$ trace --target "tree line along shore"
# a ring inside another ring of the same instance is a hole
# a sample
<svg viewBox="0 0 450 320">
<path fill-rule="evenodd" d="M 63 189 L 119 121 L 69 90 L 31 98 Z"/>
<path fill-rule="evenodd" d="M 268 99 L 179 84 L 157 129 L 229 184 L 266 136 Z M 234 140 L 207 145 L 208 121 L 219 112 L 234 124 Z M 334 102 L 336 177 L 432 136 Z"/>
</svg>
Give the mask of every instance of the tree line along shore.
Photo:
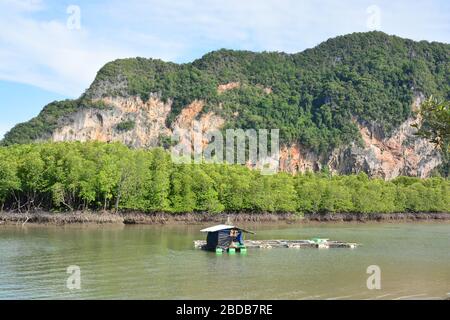
<svg viewBox="0 0 450 320">
<path fill-rule="evenodd" d="M 378 217 L 383 214 L 413 213 L 446 213 L 450 212 L 450 184 L 448 178 L 434 177 L 424 179 L 402 176 L 390 181 L 368 177 L 364 172 L 354 175 L 332 175 L 328 172 L 312 173 L 293 175 L 281 172 L 273 175 L 263 175 L 257 170 L 252 170 L 240 165 L 218 164 L 174 164 L 168 152 L 159 148 L 149 150 L 131 149 L 119 143 L 81 142 L 66 142 L 62 143 L 41 143 L 0 147 L 0 210 L 9 214 L 20 213 L 71 215 L 75 212 L 97 212 L 104 211 L 126 213 L 139 212 L 143 214 L 163 214 L 167 216 L 179 216 L 189 214 L 210 216 L 229 213 L 253 216 L 257 214 L 304 216 L 333 216 L 364 215 Z"/>
</svg>

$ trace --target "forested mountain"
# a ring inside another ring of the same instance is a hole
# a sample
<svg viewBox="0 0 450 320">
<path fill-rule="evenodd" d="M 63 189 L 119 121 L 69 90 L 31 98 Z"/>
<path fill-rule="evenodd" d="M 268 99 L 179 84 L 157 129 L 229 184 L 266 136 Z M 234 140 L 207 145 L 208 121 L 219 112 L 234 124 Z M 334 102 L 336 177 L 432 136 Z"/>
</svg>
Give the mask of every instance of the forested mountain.
<svg viewBox="0 0 450 320">
<path fill-rule="evenodd" d="M 175 128 L 189 128 L 198 122 L 206 129 L 246 128 L 265 129 L 279 128 L 283 147 L 281 163 L 284 171 L 322 170 L 326 168 L 339 173 L 355 173 L 363 171 L 370 175 L 389 179 L 401 175 L 425 177 L 431 175 L 442 162 L 442 155 L 427 141 L 414 136 L 414 130 L 411 126 L 415 121 L 413 111 L 428 95 L 443 100 L 450 99 L 450 44 L 418 42 L 377 32 L 351 34 L 330 39 L 315 47 L 296 54 L 223 50 L 212 52 L 191 63 L 179 64 L 144 58 L 121 59 L 106 64 L 98 73 L 96 79 L 79 99 L 54 102 L 47 105 L 37 117 L 15 127 L 4 136 L 3 145 L 46 140 L 61 141 L 80 140 L 119 141 L 133 147 L 152 147 L 164 144 Z"/>
</svg>

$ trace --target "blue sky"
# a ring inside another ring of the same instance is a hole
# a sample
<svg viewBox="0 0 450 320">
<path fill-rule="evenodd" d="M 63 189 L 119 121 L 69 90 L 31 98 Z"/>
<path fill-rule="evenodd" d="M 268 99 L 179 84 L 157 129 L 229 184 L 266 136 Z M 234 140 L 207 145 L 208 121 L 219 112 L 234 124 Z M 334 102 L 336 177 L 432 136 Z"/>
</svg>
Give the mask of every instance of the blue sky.
<svg viewBox="0 0 450 320">
<path fill-rule="evenodd" d="M 114 0 L 104 1 L 82 0 L 0 0 L 0 137 L 16 123 L 25 121 L 36 115 L 45 104 L 54 100 L 78 97 L 93 80 L 97 71 L 104 63 L 119 58 L 137 56 L 159 58 L 167 61 L 186 62 L 193 60 L 212 50 L 223 48 L 269 51 L 297 52 L 316 45 L 328 38 L 353 32 L 369 31 L 375 29 L 416 40 L 450 42 L 450 0 L 407 0 L 387 1 L 343 0 L 339 1 L 263 0 L 176 0 L 166 1 Z"/>
</svg>

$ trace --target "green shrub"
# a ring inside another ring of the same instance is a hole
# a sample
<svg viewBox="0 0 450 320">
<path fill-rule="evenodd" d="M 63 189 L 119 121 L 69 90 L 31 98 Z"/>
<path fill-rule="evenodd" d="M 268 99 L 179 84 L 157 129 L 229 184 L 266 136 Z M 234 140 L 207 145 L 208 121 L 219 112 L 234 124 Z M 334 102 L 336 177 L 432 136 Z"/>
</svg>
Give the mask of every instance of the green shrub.
<svg viewBox="0 0 450 320">
<path fill-rule="evenodd" d="M 133 130 L 135 127 L 135 122 L 131 120 L 126 120 L 116 125 L 116 129 L 119 131 L 120 131 L 124 132 Z"/>
</svg>

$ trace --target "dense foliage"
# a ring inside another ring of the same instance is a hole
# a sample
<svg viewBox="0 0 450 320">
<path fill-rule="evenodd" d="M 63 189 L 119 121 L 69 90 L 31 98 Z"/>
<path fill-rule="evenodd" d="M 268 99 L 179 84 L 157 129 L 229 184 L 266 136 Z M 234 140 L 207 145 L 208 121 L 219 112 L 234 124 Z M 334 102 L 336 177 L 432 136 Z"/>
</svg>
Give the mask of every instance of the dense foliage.
<svg viewBox="0 0 450 320">
<path fill-rule="evenodd" d="M 105 65 L 99 72 L 94 82 L 82 97 L 74 103 L 78 106 L 86 105 L 92 99 L 108 96 L 140 95 L 144 100 L 152 93 L 173 101 L 172 113 L 167 121 L 171 122 L 181 109 L 195 99 L 203 99 L 208 104 L 204 111 L 213 110 L 226 118 L 228 128 L 278 128 L 283 142 L 297 141 L 314 152 L 325 153 L 336 147 L 359 138 L 355 120 L 374 126 L 387 135 L 410 115 L 410 107 L 414 97 L 418 93 L 443 99 L 449 99 L 450 45 L 441 43 L 417 42 L 377 32 L 351 34 L 331 39 L 312 49 L 296 54 L 221 50 L 209 53 L 192 63 L 184 64 L 167 63 L 159 60 L 139 58 L 116 60 Z M 4 144 L 25 143 L 49 133 L 60 115 L 70 113 L 73 108 L 66 102 L 57 105 L 57 110 L 50 105 L 36 118 L 27 123 L 18 126 L 5 136 Z M 240 87 L 221 93 L 217 92 L 217 85 L 239 81 Z"/>
<path fill-rule="evenodd" d="M 119 131 L 128 131 L 132 130 L 135 126 L 135 122 L 131 120 L 127 120 L 122 122 L 118 124 L 117 123 L 116 129 Z"/>
<path fill-rule="evenodd" d="M 119 143 L 110 144 L 95 142 L 75 143 L 45 143 L 0 147 L 0 205 L 2 209 L 21 211 L 37 210 L 68 211 L 79 209 L 99 210 L 104 209 L 135 210 L 146 212 L 169 212 L 174 213 L 197 212 L 283 212 L 310 213 L 359 212 L 364 213 L 383 212 L 450 212 L 450 182 L 442 178 L 421 179 L 409 177 L 401 177 L 389 182 L 378 179 L 369 179 L 364 173 L 348 176 L 331 176 L 327 173 L 314 174 L 310 173 L 294 176 L 284 173 L 266 176 L 240 165 L 212 164 L 172 164 L 169 152 L 159 148 L 148 150 L 132 150 Z"/>
<path fill-rule="evenodd" d="M 417 112 L 420 120 L 412 126 L 418 129 L 416 134 L 419 136 L 428 140 L 441 150 L 442 158 L 442 164 L 437 168 L 440 174 L 445 177 L 449 177 L 450 171 L 450 100 L 441 101 L 431 96 L 429 99 L 423 102 Z"/>
<path fill-rule="evenodd" d="M 431 97 L 431 98 L 421 104 L 418 113 L 422 119 L 422 123 L 413 125 L 418 129 L 417 135 L 418 135 L 427 139 L 438 147 L 447 151 L 450 146 L 450 101 L 445 101 L 441 102 Z"/>
</svg>

